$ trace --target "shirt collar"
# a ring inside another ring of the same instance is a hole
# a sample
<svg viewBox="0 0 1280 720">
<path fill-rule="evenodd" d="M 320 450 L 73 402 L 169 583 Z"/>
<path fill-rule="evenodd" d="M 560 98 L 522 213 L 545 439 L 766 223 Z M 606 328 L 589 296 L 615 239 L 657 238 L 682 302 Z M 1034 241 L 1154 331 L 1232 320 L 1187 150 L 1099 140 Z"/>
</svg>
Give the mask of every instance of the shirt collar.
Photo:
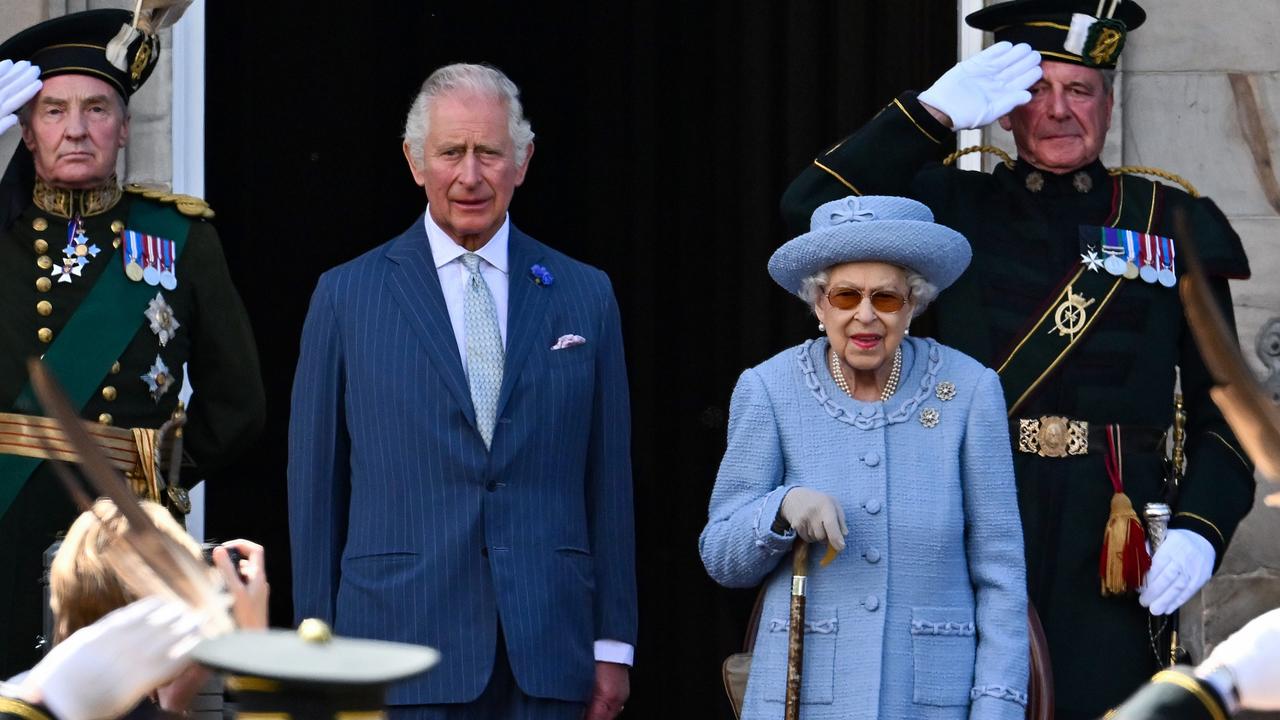
<svg viewBox="0 0 1280 720">
<path fill-rule="evenodd" d="M 437 225 L 428 210 L 425 214 L 425 228 L 432 253 L 434 263 L 437 269 L 456 260 L 468 251 L 459 245 L 442 229 Z M 504 222 L 490 240 L 475 252 L 485 260 L 504 274 L 508 274 L 508 254 L 510 225 L 509 214 L 504 217 Z"/>
</svg>

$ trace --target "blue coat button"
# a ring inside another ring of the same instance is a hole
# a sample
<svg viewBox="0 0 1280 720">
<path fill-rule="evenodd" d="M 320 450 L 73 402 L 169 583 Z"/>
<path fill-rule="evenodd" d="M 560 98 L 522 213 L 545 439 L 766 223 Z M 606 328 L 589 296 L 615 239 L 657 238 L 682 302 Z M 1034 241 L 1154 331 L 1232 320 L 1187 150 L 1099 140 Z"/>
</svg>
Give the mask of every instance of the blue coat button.
<svg viewBox="0 0 1280 720">
<path fill-rule="evenodd" d="M 867 561 L 873 564 L 878 563 L 881 558 L 880 552 L 875 548 L 870 548 L 865 551 L 864 556 Z"/>
<path fill-rule="evenodd" d="M 876 514 L 880 511 L 882 506 L 880 500 L 873 498 L 865 502 L 864 507 L 867 512 L 872 515 Z"/>
<path fill-rule="evenodd" d="M 866 465 L 873 467 L 877 466 L 880 462 L 880 457 L 879 453 L 873 450 L 866 453 L 864 457 L 862 458 Z"/>
<path fill-rule="evenodd" d="M 875 595 L 868 595 L 864 601 L 864 605 L 868 611 L 875 612 L 878 608 L 880 603 L 878 597 Z"/>
<path fill-rule="evenodd" d="M 870 405 L 865 405 L 859 410 L 859 414 L 863 417 L 868 418 L 874 415 L 876 411 L 874 407 Z"/>
</svg>

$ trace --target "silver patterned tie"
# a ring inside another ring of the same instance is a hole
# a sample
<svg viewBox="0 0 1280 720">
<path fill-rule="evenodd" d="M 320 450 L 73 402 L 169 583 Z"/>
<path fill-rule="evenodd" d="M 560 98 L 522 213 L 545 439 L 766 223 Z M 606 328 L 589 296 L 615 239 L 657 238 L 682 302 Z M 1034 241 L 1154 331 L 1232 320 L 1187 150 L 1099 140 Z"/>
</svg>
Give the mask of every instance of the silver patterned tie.
<svg viewBox="0 0 1280 720">
<path fill-rule="evenodd" d="M 464 299 L 464 321 L 466 334 L 467 374 L 478 427 L 487 449 L 492 445 L 497 403 L 502 381 L 504 361 L 504 351 L 495 304 L 490 289 L 479 270 L 481 257 L 474 253 L 465 253 L 461 259 L 469 273 Z"/>
</svg>

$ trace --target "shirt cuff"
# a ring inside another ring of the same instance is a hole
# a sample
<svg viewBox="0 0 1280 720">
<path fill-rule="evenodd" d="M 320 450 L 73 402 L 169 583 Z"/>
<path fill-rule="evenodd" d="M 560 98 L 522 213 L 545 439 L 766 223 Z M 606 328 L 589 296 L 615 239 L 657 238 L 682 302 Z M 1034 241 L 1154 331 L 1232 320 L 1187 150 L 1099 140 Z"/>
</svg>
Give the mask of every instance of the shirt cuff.
<svg viewBox="0 0 1280 720">
<path fill-rule="evenodd" d="M 608 662 L 632 666 L 634 662 L 634 646 L 617 640 L 601 639 L 594 642 L 594 657 L 597 662 Z"/>
</svg>

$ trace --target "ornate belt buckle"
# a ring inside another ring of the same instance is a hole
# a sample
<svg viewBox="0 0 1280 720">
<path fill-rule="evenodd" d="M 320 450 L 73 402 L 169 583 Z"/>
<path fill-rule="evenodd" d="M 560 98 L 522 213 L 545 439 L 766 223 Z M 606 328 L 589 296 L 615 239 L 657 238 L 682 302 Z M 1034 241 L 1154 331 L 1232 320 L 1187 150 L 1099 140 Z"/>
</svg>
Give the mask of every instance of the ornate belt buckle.
<svg viewBox="0 0 1280 720">
<path fill-rule="evenodd" d="M 1081 421 L 1075 421 L 1059 416 L 1045 416 L 1038 419 L 1020 419 L 1019 424 L 1019 435 L 1018 448 L 1020 452 L 1036 454 L 1042 457 L 1055 458 L 1086 454 L 1088 450 L 1088 423 Z"/>
<path fill-rule="evenodd" d="M 1046 416 L 1039 419 L 1037 435 L 1038 454 L 1042 457 L 1066 457 L 1068 453 L 1070 423 L 1066 418 L 1058 416 Z"/>
</svg>

